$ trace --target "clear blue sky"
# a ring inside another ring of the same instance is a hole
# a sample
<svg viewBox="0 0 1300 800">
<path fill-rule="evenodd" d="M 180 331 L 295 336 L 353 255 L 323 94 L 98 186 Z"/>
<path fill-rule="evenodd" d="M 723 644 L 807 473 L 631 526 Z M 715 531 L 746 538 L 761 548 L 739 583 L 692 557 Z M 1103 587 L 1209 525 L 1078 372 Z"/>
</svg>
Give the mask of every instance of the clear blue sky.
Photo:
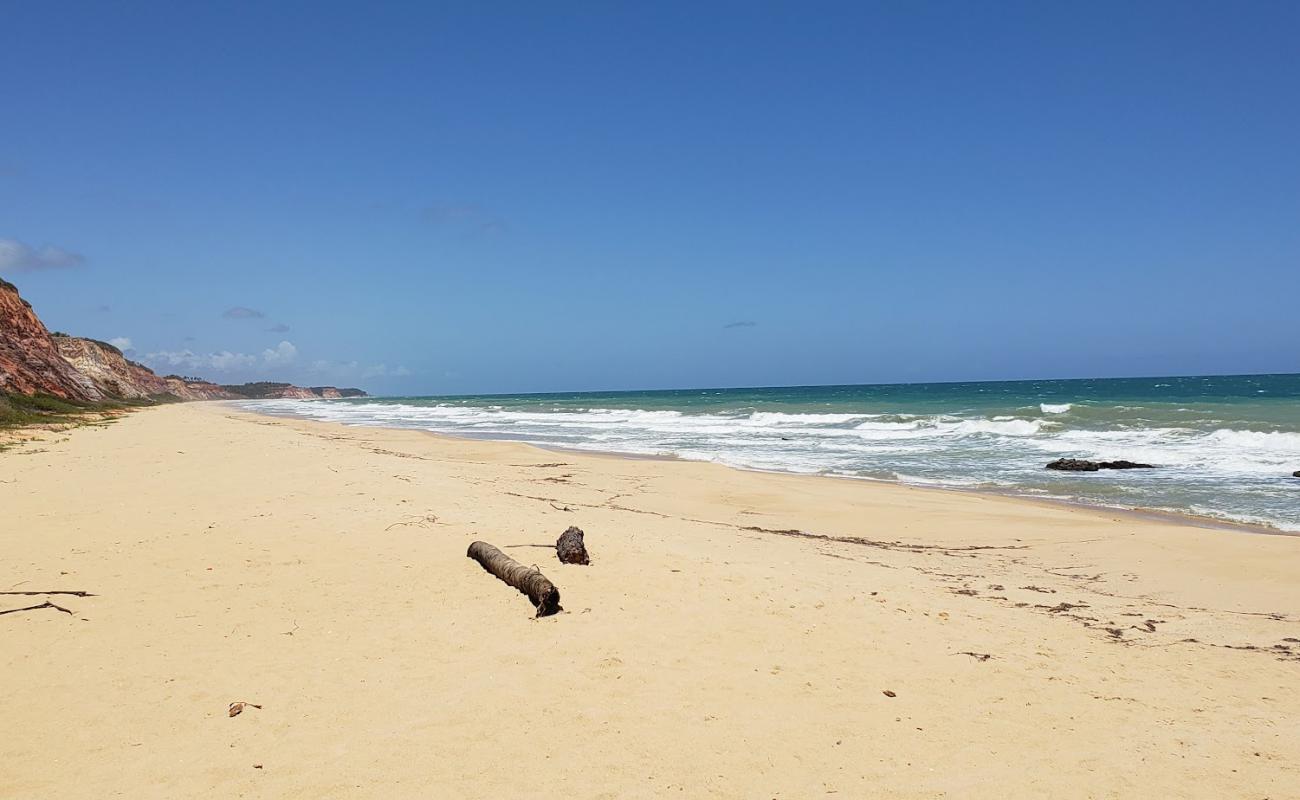
<svg viewBox="0 0 1300 800">
<path fill-rule="evenodd" d="M 51 327 L 104 339 L 127 338 L 135 355 L 160 368 L 229 381 L 274 377 L 404 394 L 1281 371 L 1300 369 L 1300 2 L 992 3 L 217 3 L 2 2 L 0 30 L 0 274 L 17 283 Z"/>
</svg>

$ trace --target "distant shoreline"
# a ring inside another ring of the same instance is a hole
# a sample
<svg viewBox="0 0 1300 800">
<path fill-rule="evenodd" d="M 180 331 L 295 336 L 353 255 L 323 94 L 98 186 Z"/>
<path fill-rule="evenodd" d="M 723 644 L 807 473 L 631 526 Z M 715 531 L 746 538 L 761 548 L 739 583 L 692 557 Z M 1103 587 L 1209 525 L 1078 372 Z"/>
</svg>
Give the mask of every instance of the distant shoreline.
<svg viewBox="0 0 1300 800">
<path fill-rule="evenodd" d="M 270 413 L 242 407 L 243 400 L 217 401 L 239 412 L 262 417 L 289 419 L 315 424 L 342 424 L 350 428 L 366 428 L 411 431 L 441 439 L 469 442 L 496 442 L 525 445 L 551 452 L 622 459 L 693 463 L 711 463 L 741 472 L 832 479 L 891 486 L 920 491 L 998 497 L 1047 506 L 1084 510 L 1101 514 L 1117 514 L 1143 520 L 1185 524 L 1205 529 L 1291 537 L 1300 536 L 1300 531 L 1291 531 L 1265 524 L 1233 521 L 1205 515 L 1152 508 L 1112 506 L 1067 498 L 1036 496 L 1009 488 L 936 486 L 882 478 L 825 473 L 810 474 L 778 469 L 766 469 L 709 461 L 697 461 L 670 454 L 643 454 L 607 450 L 576 448 L 517 439 L 451 433 L 415 428 L 374 424 L 330 423 L 291 413 Z M 373 400 L 398 399 L 394 398 L 366 398 Z"/>
</svg>

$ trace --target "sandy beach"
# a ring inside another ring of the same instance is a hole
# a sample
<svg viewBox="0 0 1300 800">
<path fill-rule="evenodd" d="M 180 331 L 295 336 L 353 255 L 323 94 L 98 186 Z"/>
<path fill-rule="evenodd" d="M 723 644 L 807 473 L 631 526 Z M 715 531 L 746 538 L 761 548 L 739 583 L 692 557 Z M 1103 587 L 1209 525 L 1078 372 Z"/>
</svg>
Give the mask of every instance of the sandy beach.
<svg viewBox="0 0 1300 800">
<path fill-rule="evenodd" d="M 528 798 L 1091 797 L 1294 798 L 1300 790 L 1300 539 L 987 496 L 842 480 L 738 471 L 710 464 L 558 453 L 520 444 L 458 440 L 422 433 L 265 418 L 213 403 L 169 406 L 130 414 L 111 424 L 48 434 L 0 454 L 0 666 L 0 797 Z M 464 556 L 479 538 L 542 570 L 561 588 L 564 613 L 536 620 L 527 600 Z M 560 565 L 548 547 L 571 524 L 586 530 L 591 566 Z M 233 701 L 261 705 L 230 718 Z"/>
</svg>

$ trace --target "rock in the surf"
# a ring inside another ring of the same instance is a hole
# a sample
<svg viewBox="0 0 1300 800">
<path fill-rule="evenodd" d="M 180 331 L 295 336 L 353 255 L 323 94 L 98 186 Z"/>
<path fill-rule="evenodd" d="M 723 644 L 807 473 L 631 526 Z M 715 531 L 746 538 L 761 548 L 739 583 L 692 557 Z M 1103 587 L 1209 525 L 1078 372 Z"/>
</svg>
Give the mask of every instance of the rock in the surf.
<svg viewBox="0 0 1300 800">
<path fill-rule="evenodd" d="M 1092 472 L 1105 469 L 1121 470 L 1132 469 L 1153 469 L 1154 465 L 1123 460 L 1096 462 L 1079 459 L 1071 459 L 1061 458 L 1046 465 L 1047 469 L 1062 471 Z"/>
<path fill-rule="evenodd" d="M 1100 465 L 1095 462 L 1078 459 L 1070 459 L 1062 458 L 1047 464 L 1046 468 L 1050 470 L 1067 471 L 1091 472 L 1100 470 Z"/>
</svg>

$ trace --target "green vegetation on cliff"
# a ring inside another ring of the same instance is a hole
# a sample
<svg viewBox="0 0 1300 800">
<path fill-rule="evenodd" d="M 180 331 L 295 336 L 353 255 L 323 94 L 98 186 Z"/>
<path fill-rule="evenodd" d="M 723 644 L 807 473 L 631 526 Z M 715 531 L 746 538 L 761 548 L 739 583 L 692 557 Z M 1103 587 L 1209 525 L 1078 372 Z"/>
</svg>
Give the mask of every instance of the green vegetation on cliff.
<svg viewBox="0 0 1300 800">
<path fill-rule="evenodd" d="M 239 385 L 222 385 L 221 388 L 246 399 L 261 399 L 282 397 L 287 390 L 299 390 L 303 389 L 287 382 L 276 382 L 262 381 L 260 382 L 251 382 Z M 362 397 L 367 395 L 364 391 L 354 388 L 341 388 L 321 386 L 310 387 L 309 391 L 318 396 L 322 395 L 325 390 L 334 389 L 343 397 Z"/>
<path fill-rule="evenodd" d="M 46 395 L 27 395 L 0 393 L 0 428 L 8 428 L 47 422 L 67 421 L 73 416 L 94 408 L 88 404 L 72 402 Z"/>
<path fill-rule="evenodd" d="M 251 382 L 240 385 L 222 385 L 221 388 L 241 397 L 251 399 L 258 399 L 279 397 L 284 390 L 289 389 L 292 385 L 286 382 L 273 382 L 264 381 L 260 382 Z"/>
<path fill-rule="evenodd" d="M 58 423 L 80 423 L 99 418 L 88 416 L 108 412 L 115 412 L 164 403 L 176 402 L 177 398 L 167 395 L 157 396 L 148 400 L 130 401 L 122 400 L 98 402 L 87 402 L 71 401 L 42 394 L 28 395 L 0 392 L 0 429 L 13 428 L 39 424 Z"/>
</svg>

